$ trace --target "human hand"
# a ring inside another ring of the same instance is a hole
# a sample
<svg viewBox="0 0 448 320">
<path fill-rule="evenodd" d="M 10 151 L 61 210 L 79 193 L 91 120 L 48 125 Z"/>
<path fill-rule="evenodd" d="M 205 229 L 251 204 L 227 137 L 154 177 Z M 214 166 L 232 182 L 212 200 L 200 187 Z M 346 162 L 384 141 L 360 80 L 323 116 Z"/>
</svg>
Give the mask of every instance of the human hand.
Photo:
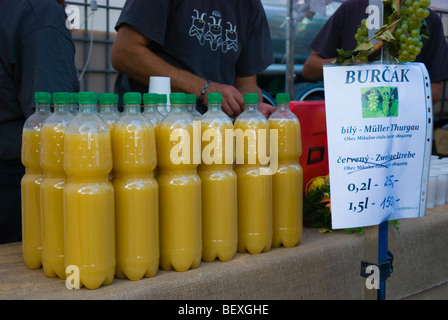
<svg viewBox="0 0 448 320">
<path fill-rule="evenodd" d="M 222 110 L 230 117 L 237 117 L 244 109 L 244 95 L 233 86 L 214 82 L 208 87 L 208 92 L 218 92 L 222 93 L 223 98 L 222 105 Z M 205 97 L 204 101 L 207 105 L 207 101 Z"/>
<path fill-rule="evenodd" d="M 258 109 L 266 118 L 270 117 L 268 116 L 273 113 L 276 109 L 276 108 L 269 104 L 261 102 L 261 103 L 258 104 Z"/>
</svg>

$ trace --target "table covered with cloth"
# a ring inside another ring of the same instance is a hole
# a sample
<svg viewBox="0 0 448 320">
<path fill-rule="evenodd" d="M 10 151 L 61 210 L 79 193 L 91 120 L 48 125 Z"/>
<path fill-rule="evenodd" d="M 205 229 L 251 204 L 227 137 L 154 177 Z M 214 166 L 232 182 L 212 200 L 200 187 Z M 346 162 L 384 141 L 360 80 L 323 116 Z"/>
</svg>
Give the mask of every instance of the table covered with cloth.
<svg viewBox="0 0 448 320">
<path fill-rule="evenodd" d="M 242 300 L 252 299 L 259 300 L 274 300 L 287 299 L 291 300 L 346 299 L 361 300 L 366 298 L 366 279 L 360 276 L 360 267 L 366 248 L 364 236 L 357 233 L 349 234 L 344 230 L 335 230 L 329 233 L 319 233 L 317 228 L 304 228 L 301 244 L 293 248 L 273 248 L 269 252 L 253 255 L 246 253 L 237 253 L 231 261 L 202 262 L 198 268 L 183 272 L 159 270 L 156 276 L 135 281 L 124 279 L 115 279 L 112 284 L 95 290 L 81 289 L 66 289 L 65 280 L 46 277 L 42 268 L 35 270 L 27 269 L 23 261 L 20 242 L 0 245 L 0 299 L 26 300 L 37 299 L 133 299 L 201 300 L 205 299 Z M 399 232 L 390 225 L 389 232 L 389 249 L 394 256 L 393 265 L 393 272 L 386 282 L 386 299 L 448 299 L 448 252 L 446 248 L 448 241 L 448 206 L 437 206 L 432 209 L 428 209 L 425 217 L 399 220 Z"/>
</svg>

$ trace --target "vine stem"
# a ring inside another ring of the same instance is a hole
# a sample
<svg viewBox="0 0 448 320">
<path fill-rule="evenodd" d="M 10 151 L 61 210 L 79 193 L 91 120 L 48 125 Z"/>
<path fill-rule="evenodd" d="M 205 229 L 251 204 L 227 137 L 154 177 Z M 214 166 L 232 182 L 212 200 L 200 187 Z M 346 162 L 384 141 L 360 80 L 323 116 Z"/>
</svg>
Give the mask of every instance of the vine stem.
<svg viewBox="0 0 448 320">
<path fill-rule="evenodd" d="M 397 15 L 399 18 L 391 24 L 389 28 L 386 30 L 388 30 L 392 33 L 395 31 L 396 25 L 401 19 L 400 16 L 400 0 L 394 0 L 395 3 L 397 8 Z M 384 40 L 379 40 L 368 54 L 369 55 L 376 52 L 377 51 L 381 48 L 382 48 L 384 44 Z M 379 35 L 375 34 L 372 38 L 367 41 L 369 42 L 374 39 L 375 39 L 375 37 Z"/>
</svg>

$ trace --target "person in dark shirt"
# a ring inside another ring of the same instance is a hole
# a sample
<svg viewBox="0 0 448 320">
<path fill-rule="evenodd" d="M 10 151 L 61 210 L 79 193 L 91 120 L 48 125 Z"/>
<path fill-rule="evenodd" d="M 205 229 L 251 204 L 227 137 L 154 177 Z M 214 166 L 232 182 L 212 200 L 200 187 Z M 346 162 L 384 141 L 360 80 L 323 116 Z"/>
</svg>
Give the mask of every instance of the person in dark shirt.
<svg viewBox="0 0 448 320">
<path fill-rule="evenodd" d="M 117 36 L 112 49 L 112 64 L 119 73 L 116 83 L 115 91 L 120 94 L 127 91 L 148 92 L 149 76 L 167 76 L 171 78 L 172 92 L 178 91 L 197 95 L 199 103 L 198 110 L 203 114 L 206 110 L 206 92 L 221 92 L 223 96 L 222 108 L 230 117 L 235 117 L 242 111 L 244 102 L 243 95 L 248 92 L 257 92 L 262 102 L 261 92 L 256 82 L 256 75 L 261 72 L 274 61 L 269 29 L 263 7 L 260 0 L 213 0 L 203 1 L 181 0 L 127 0 L 116 26 Z M 267 117 L 276 108 L 261 102 L 258 109 Z"/>
<path fill-rule="evenodd" d="M 336 12 L 332 15 L 311 44 L 312 52 L 306 61 L 303 67 L 303 76 L 308 79 L 315 80 L 321 80 L 323 76 L 323 64 L 333 62 L 337 55 L 337 49 L 349 50 L 353 50 L 357 44 L 354 37 L 358 27 L 361 23 L 362 19 L 367 18 L 366 8 L 369 4 L 369 0 L 348 0 L 343 2 Z M 416 62 L 424 63 L 430 76 L 432 85 L 432 95 L 434 104 L 440 99 L 442 92 L 442 84 L 441 82 L 448 79 L 448 48 L 443 31 L 443 27 L 440 18 L 433 10 L 429 10 L 430 14 L 426 19 L 430 36 L 429 40 L 424 40 L 421 53 L 416 57 Z"/>
<path fill-rule="evenodd" d="M 58 0 L 0 0 L 0 195 L 0 243 L 5 243 L 21 241 L 21 195 L 20 182 L 24 172 L 24 168 L 21 162 L 21 147 L 22 131 L 25 120 L 34 112 L 34 92 L 39 91 L 55 92 L 59 91 L 74 92 L 79 91 L 79 83 L 74 62 L 75 49 L 70 32 L 66 27 L 66 21 L 67 17 L 64 10 L 64 1 Z"/>
</svg>

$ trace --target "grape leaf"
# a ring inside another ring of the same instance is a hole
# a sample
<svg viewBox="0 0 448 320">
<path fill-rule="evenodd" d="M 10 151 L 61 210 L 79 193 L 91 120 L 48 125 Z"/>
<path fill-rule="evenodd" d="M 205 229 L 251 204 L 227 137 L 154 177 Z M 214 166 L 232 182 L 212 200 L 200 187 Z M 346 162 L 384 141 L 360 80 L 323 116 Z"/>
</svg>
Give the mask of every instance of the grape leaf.
<svg viewBox="0 0 448 320">
<path fill-rule="evenodd" d="M 355 52 L 355 50 L 347 50 L 337 49 L 337 53 L 338 53 L 336 60 L 332 63 L 341 63 L 345 62 L 353 56 Z"/>
<path fill-rule="evenodd" d="M 392 33 L 388 30 L 385 31 L 381 34 L 380 34 L 378 38 L 381 40 L 389 42 L 395 40 L 395 38 Z"/>
<path fill-rule="evenodd" d="M 374 44 L 370 42 L 365 42 L 367 43 L 362 43 L 356 47 L 355 52 L 359 52 L 366 53 L 373 49 L 374 48 Z"/>
</svg>

